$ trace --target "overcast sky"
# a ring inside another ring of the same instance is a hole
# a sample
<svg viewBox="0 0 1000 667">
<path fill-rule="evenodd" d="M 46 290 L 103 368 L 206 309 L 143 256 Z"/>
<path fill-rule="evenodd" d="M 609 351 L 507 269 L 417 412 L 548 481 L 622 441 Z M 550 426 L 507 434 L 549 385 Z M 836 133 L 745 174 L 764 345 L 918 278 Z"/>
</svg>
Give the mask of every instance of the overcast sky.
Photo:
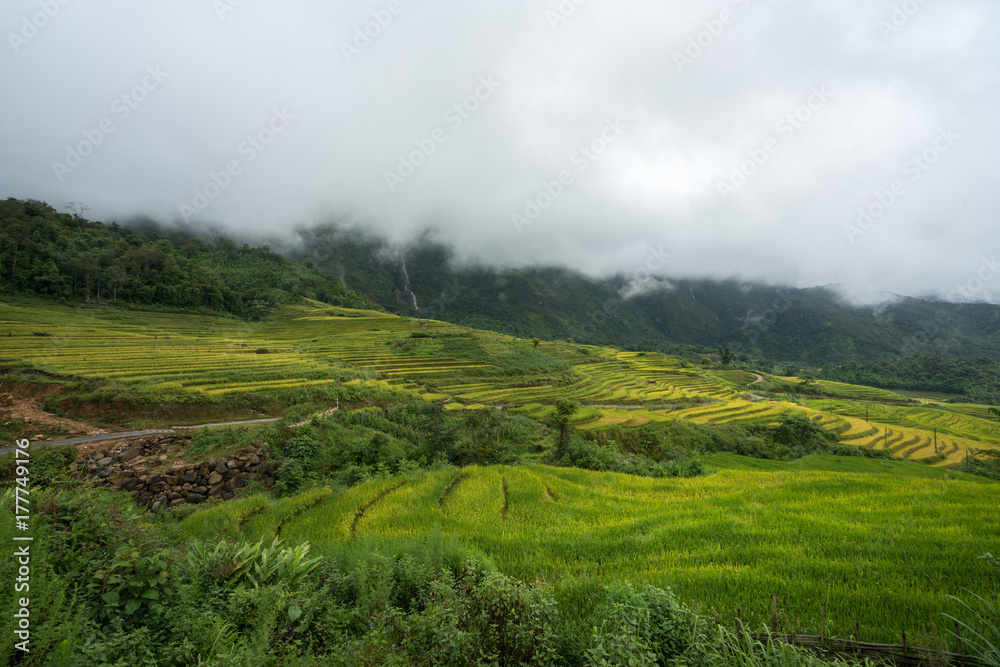
<svg viewBox="0 0 1000 667">
<path fill-rule="evenodd" d="M 466 258 L 504 264 L 559 263 L 592 274 L 632 272 L 648 264 L 651 249 L 671 255 L 658 271 L 665 276 L 733 277 L 802 286 L 844 283 L 863 291 L 950 295 L 953 300 L 1000 300 L 1000 186 L 1000 4 L 993 0 L 785 0 L 562 0 L 484 2 L 264 0 L 5 0 L 0 11 L 0 73 L 4 94 L 0 110 L 0 196 L 46 200 L 60 210 L 69 202 L 84 202 L 92 219 L 111 221 L 142 214 L 163 221 L 215 224 L 246 234 L 285 234 L 295 226 L 346 218 L 402 241 L 431 226 Z"/>
</svg>

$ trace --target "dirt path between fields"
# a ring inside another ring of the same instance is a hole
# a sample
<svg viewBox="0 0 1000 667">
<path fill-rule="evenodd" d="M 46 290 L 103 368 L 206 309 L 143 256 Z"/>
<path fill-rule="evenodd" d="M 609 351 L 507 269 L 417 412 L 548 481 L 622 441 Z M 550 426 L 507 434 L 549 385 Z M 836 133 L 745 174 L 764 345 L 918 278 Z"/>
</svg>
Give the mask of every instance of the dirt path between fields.
<svg viewBox="0 0 1000 667">
<path fill-rule="evenodd" d="M 82 422 L 56 416 L 43 410 L 41 399 L 37 397 L 27 396 L 18 397 L 15 393 L 0 393 L 0 416 L 4 421 L 13 420 L 21 421 L 32 430 L 39 430 L 56 429 L 70 435 L 79 434 L 95 435 L 103 432 Z"/>
<path fill-rule="evenodd" d="M 753 373 L 757 379 L 746 386 L 749 387 L 753 385 L 764 381 L 764 378 L 761 374 Z M 748 392 L 751 397 L 759 401 L 762 400 L 769 400 L 764 397 Z"/>
</svg>

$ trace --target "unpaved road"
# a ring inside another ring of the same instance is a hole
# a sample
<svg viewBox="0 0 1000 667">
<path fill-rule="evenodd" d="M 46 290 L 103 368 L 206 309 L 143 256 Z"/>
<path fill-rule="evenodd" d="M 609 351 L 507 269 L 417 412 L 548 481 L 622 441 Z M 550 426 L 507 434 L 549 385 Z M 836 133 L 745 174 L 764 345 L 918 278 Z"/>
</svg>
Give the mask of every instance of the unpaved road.
<svg viewBox="0 0 1000 667">
<path fill-rule="evenodd" d="M 38 441 L 30 443 L 30 450 L 38 449 L 37 448 L 70 444 L 72 445 L 113 440 L 130 439 L 154 435 L 167 435 L 174 434 L 178 431 L 198 429 L 209 427 L 221 427 L 274 422 L 279 421 L 279 418 L 262 418 L 264 419 L 244 420 L 194 425 L 181 425 L 163 429 L 152 429 L 148 430 L 98 434 L 51 441 Z M 15 447 L 0 448 L 0 456 L 14 452 Z"/>
</svg>

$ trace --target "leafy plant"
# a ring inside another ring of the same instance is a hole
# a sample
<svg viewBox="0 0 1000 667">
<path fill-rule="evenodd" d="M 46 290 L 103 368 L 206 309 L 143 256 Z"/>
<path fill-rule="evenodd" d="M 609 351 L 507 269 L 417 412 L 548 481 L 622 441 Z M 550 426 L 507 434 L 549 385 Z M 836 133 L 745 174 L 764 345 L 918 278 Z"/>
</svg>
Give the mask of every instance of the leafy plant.
<svg viewBox="0 0 1000 667">
<path fill-rule="evenodd" d="M 170 550 L 162 549 L 146 553 L 136 546 L 126 546 L 117 550 L 110 565 L 96 572 L 87 589 L 97 594 L 105 605 L 99 608 L 101 617 L 111 618 L 123 610 L 125 616 L 131 616 L 140 610 L 148 611 L 162 607 L 163 601 L 176 593 L 176 577 L 178 570 Z"/>
<path fill-rule="evenodd" d="M 229 579 L 229 584 L 236 584 L 244 581 L 251 584 L 255 589 L 267 584 L 284 585 L 290 588 L 297 588 L 309 573 L 321 564 L 321 558 L 307 559 L 310 546 L 307 541 L 295 547 L 283 547 L 282 539 L 275 537 L 268 546 L 264 539 L 254 544 L 244 544 L 231 555 L 235 568 Z"/>
</svg>

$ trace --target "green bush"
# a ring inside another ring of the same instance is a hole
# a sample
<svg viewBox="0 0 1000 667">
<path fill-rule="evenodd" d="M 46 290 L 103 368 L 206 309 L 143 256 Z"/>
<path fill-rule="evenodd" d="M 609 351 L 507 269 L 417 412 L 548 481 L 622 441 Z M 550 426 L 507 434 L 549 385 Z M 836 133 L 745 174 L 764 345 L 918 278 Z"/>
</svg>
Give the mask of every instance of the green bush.
<svg viewBox="0 0 1000 667">
<path fill-rule="evenodd" d="M 285 462 L 278 470 L 276 475 L 275 494 L 280 497 L 292 495 L 301 490 L 306 480 L 306 473 L 301 461 L 293 458 Z"/>
<path fill-rule="evenodd" d="M 585 666 L 638 665 L 652 667 L 671 664 L 688 649 L 695 622 L 694 616 L 679 604 L 670 592 L 648 586 L 637 590 L 630 584 L 624 583 L 609 587 L 605 593 L 606 597 L 598 612 L 599 617 L 605 619 L 600 627 L 594 629 L 591 645 L 585 653 Z"/>
<path fill-rule="evenodd" d="M 110 564 L 96 572 L 87 587 L 88 592 L 100 600 L 90 608 L 104 619 L 122 616 L 128 617 L 160 608 L 176 591 L 177 568 L 172 551 L 166 549 L 146 550 L 130 545 L 118 549 Z"/>
<path fill-rule="evenodd" d="M 75 458 L 75 449 L 71 444 L 39 450 L 32 448 L 30 459 L 27 464 L 31 486 L 47 486 L 64 471 L 68 468 Z M 16 459 L 14 453 L 0 458 L 0 484 L 13 483 L 18 477 L 17 472 L 18 466 L 25 466 L 25 459 Z"/>
<path fill-rule="evenodd" d="M 206 426 L 195 434 L 188 449 L 188 454 L 192 456 L 197 456 L 205 453 L 223 444 L 222 439 L 218 433 L 213 431 Z"/>
</svg>

